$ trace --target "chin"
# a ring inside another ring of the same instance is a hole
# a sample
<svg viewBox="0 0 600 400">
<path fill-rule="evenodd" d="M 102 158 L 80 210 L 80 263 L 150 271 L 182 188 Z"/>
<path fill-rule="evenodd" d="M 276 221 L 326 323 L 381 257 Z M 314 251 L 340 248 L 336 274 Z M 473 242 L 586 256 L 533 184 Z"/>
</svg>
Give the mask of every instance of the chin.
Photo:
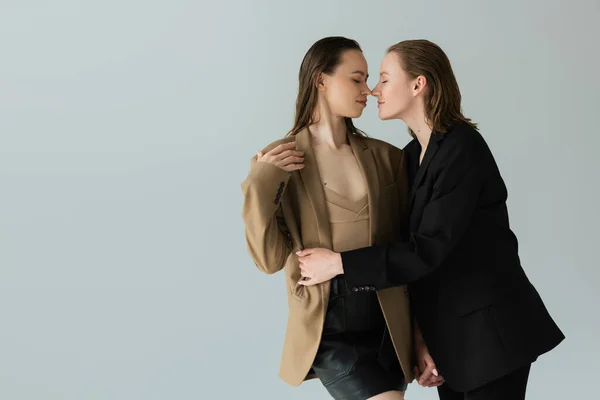
<svg viewBox="0 0 600 400">
<path fill-rule="evenodd" d="M 356 111 L 348 113 L 347 117 L 350 118 L 358 118 L 362 115 L 363 111 L 361 109 L 360 111 Z"/>
<path fill-rule="evenodd" d="M 388 114 L 384 112 L 380 111 L 378 115 L 381 120 L 388 120 L 393 119 L 393 115 Z"/>
</svg>

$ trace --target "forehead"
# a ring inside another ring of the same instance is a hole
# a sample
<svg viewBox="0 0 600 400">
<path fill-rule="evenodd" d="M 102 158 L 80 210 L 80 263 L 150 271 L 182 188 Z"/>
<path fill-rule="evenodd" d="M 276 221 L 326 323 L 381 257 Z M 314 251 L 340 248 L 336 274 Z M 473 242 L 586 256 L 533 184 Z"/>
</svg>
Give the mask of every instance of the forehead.
<svg viewBox="0 0 600 400">
<path fill-rule="evenodd" d="M 362 52 L 357 50 L 348 50 L 343 52 L 338 69 L 345 72 L 361 71 L 367 73 L 368 66 L 365 58 Z"/>
<path fill-rule="evenodd" d="M 395 52 L 391 52 L 386 54 L 383 59 L 381 63 L 381 72 L 386 72 L 388 73 L 397 72 L 401 69 L 399 56 Z"/>
</svg>

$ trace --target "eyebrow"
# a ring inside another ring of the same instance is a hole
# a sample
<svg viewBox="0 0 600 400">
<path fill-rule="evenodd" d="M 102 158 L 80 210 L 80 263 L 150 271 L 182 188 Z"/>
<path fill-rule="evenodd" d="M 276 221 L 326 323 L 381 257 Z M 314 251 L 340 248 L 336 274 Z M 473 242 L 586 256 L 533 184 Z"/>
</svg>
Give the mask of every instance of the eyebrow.
<svg viewBox="0 0 600 400">
<path fill-rule="evenodd" d="M 361 76 L 365 76 L 365 73 L 363 71 L 357 70 L 355 71 L 354 71 L 350 74 L 360 74 Z M 366 78 L 370 77 L 368 76 L 370 75 L 366 74 Z"/>
<path fill-rule="evenodd" d="M 380 76 L 385 75 L 390 75 L 386 72 L 382 72 L 381 71 Z"/>
</svg>

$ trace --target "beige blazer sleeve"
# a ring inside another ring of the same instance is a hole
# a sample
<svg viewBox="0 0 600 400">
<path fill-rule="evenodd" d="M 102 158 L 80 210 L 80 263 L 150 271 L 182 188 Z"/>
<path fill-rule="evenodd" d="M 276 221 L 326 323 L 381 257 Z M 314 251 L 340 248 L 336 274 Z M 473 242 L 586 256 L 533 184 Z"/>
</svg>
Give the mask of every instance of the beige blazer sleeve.
<svg viewBox="0 0 600 400">
<path fill-rule="evenodd" d="M 244 197 L 242 216 L 245 226 L 245 236 L 249 252 L 256 266 L 262 271 L 268 274 L 275 273 L 283 268 L 292 250 L 290 238 L 281 209 L 281 198 L 290 178 L 290 174 L 271 164 L 257 161 L 256 156 L 251 159 L 251 168 L 248 176 L 242 184 L 242 190 Z"/>
</svg>

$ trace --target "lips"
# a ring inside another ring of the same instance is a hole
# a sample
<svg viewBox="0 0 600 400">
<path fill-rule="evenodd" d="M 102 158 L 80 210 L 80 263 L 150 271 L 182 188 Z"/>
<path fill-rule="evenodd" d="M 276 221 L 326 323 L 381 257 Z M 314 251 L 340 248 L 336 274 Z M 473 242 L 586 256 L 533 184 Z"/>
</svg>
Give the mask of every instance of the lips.
<svg viewBox="0 0 600 400">
<path fill-rule="evenodd" d="M 367 100 L 361 100 L 357 101 L 358 103 L 364 105 L 362 106 L 366 106 L 367 102 Z"/>
</svg>

